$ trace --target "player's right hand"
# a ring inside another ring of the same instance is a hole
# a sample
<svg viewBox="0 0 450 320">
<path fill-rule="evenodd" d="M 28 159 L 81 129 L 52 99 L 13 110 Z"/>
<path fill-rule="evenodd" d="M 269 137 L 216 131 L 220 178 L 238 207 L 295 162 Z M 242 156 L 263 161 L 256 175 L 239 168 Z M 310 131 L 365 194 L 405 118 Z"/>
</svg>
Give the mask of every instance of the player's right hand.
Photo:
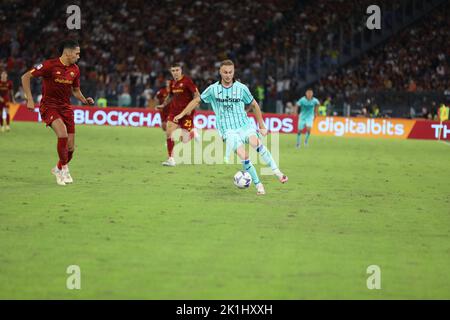
<svg viewBox="0 0 450 320">
<path fill-rule="evenodd" d="M 260 128 L 259 131 L 260 132 L 263 137 L 264 135 L 264 137 L 268 135 L 268 130 L 265 128 Z"/>
<path fill-rule="evenodd" d="M 179 114 L 173 118 L 173 122 L 175 123 L 179 123 L 177 122 L 182 118 L 183 118 L 184 115 L 180 114 Z"/>
<path fill-rule="evenodd" d="M 30 110 L 34 111 L 35 105 L 33 100 L 32 99 L 28 99 L 30 100 L 27 100 L 27 108 Z"/>
</svg>

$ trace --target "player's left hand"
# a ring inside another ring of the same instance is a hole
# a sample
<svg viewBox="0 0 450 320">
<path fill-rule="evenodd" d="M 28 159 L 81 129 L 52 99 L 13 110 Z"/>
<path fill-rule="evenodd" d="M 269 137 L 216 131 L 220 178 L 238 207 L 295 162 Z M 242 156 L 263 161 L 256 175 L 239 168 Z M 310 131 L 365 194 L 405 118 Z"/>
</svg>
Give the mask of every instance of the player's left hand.
<svg viewBox="0 0 450 320">
<path fill-rule="evenodd" d="M 267 136 L 268 134 L 268 130 L 265 128 L 260 128 L 259 131 L 260 132 L 262 136 Z"/>
<path fill-rule="evenodd" d="M 95 102 L 93 98 L 89 97 L 87 98 L 86 99 L 87 104 L 92 105 L 94 105 Z"/>
</svg>

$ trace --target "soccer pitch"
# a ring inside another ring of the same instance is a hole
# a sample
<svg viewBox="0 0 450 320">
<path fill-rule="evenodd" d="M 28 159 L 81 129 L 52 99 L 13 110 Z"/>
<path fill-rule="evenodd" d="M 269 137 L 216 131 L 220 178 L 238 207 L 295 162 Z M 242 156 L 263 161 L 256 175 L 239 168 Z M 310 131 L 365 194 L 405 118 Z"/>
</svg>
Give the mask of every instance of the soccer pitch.
<svg viewBox="0 0 450 320">
<path fill-rule="evenodd" d="M 57 186 L 49 170 L 56 164 L 56 137 L 45 125 L 32 123 L 13 123 L 12 132 L 0 134 L 0 299 L 336 299 L 450 299 L 450 203 L 449 180 L 450 146 L 443 143 L 424 141 L 312 137 L 308 149 L 295 150 L 295 135 L 280 135 L 280 167 L 289 177 L 289 182 L 282 186 L 274 177 L 262 176 L 268 194 L 258 198 L 254 187 L 248 190 L 239 190 L 231 184 L 234 173 L 242 168 L 238 165 L 184 165 L 173 168 L 161 167 L 160 162 L 166 159 L 165 140 L 161 129 L 77 126 L 76 153 L 70 167 L 75 184 L 64 187 Z M 72 264 L 81 268 L 81 290 L 67 290 L 67 268 Z M 367 267 L 378 265 L 381 271 L 381 290 L 369 290 L 367 286 Z"/>
</svg>

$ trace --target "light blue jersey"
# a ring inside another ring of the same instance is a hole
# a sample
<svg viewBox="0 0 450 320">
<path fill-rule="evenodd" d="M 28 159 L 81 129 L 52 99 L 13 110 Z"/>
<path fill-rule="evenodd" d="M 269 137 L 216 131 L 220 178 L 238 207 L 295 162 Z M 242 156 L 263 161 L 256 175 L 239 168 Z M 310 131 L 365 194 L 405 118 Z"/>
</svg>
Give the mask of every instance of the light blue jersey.
<svg viewBox="0 0 450 320">
<path fill-rule="evenodd" d="M 259 137 L 255 126 L 250 120 L 245 110 L 245 106 L 252 103 L 254 99 L 247 86 L 237 81 L 235 81 L 231 87 L 227 88 L 223 87 L 220 81 L 209 86 L 201 95 L 201 100 L 206 103 L 211 104 L 213 110 L 216 116 L 216 127 L 226 144 L 226 148 L 225 163 L 228 163 L 229 157 L 232 151 L 236 152 L 240 148 L 245 144 L 249 143 L 251 137 Z M 263 144 L 259 144 L 256 148 L 256 150 L 263 160 L 273 171 L 277 176 L 284 177 L 278 167 L 269 150 L 266 149 Z M 243 169 L 251 175 L 254 184 L 259 188 L 262 187 L 255 167 L 248 158 L 241 158 Z M 260 192 L 258 190 L 258 194 L 265 194 Z"/>
<path fill-rule="evenodd" d="M 201 100 L 206 103 L 211 104 L 213 110 L 216 115 L 216 127 L 222 137 L 226 136 L 227 131 L 236 130 L 248 126 L 251 122 L 245 110 L 245 106 L 251 103 L 254 99 L 247 86 L 236 80 L 231 87 L 227 88 L 222 86 L 221 82 L 217 82 L 209 86 L 201 95 Z"/>
<path fill-rule="evenodd" d="M 298 100 L 297 105 L 301 108 L 300 113 L 300 115 L 301 119 L 308 120 L 314 119 L 315 113 L 315 107 L 319 105 L 319 100 L 313 97 L 310 101 L 306 97 L 302 97 L 302 98 Z"/>
</svg>

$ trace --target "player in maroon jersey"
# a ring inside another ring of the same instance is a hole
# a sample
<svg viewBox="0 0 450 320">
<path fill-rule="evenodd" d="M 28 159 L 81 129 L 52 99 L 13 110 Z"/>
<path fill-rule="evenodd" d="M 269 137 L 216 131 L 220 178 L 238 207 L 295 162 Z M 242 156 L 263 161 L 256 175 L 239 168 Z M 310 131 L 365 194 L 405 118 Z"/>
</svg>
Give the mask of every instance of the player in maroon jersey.
<svg viewBox="0 0 450 320">
<path fill-rule="evenodd" d="M 156 98 L 158 99 L 159 104 L 156 108 L 163 106 L 164 102 L 169 94 L 170 90 L 171 82 L 170 80 L 166 80 L 166 85 L 165 87 L 160 89 L 156 94 Z M 161 116 L 161 126 L 164 132 L 165 130 L 166 132 L 167 122 L 167 118 L 169 114 L 169 112 L 170 104 L 162 108 L 159 108 Z"/>
<path fill-rule="evenodd" d="M 74 113 L 70 105 L 70 97 L 73 95 L 84 104 L 95 104 L 92 98 L 85 98 L 80 89 L 80 72 L 76 63 L 80 57 L 80 47 L 77 41 L 73 40 L 66 40 L 62 45 L 62 55 L 58 58 L 47 60 L 26 73 L 22 77 L 22 83 L 27 100 L 27 108 L 33 111 L 35 107 L 30 87 L 30 81 L 32 77 L 43 77 L 42 98 L 39 111 L 42 119 L 48 126 L 52 128 L 58 138 L 57 147 L 59 161 L 56 167 L 51 170 L 56 177 L 57 184 L 64 185 L 74 182 L 69 172 L 68 164 L 72 158 L 74 151 L 75 132 Z"/>
<path fill-rule="evenodd" d="M 169 94 L 163 104 L 157 106 L 158 109 L 162 109 L 170 104 L 168 117 L 167 118 L 167 127 L 166 131 L 168 155 L 169 156 L 168 160 L 162 163 L 165 166 L 175 166 L 176 164 L 173 155 L 173 150 L 175 143 L 172 137 L 173 132 L 178 128 L 185 130 L 189 133 L 188 138 L 183 140 L 184 142 L 195 137 L 195 133 L 193 123 L 194 112 L 182 118 L 176 123 L 173 121 L 174 117 L 181 113 L 191 100 L 199 96 L 199 92 L 196 86 L 191 79 L 183 74 L 182 68 L 181 64 L 177 63 L 172 65 L 170 69 L 173 79 L 171 82 Z"/>
<path fill-rule="evenodd" d="M 10 131 L 10 123 L 9 104 L 10 102 L 15 103 L 13 89 L 13 84 L 11 80 L 8 80 L 8 75 L 6 71 L 2 71 L 0 77 L 0 126 L 2 132 L 6 131 Z M 3 110 L 7 111 L 6 112 L 6 128 L 4 125 L 3 114 Z"/>
</svg>

